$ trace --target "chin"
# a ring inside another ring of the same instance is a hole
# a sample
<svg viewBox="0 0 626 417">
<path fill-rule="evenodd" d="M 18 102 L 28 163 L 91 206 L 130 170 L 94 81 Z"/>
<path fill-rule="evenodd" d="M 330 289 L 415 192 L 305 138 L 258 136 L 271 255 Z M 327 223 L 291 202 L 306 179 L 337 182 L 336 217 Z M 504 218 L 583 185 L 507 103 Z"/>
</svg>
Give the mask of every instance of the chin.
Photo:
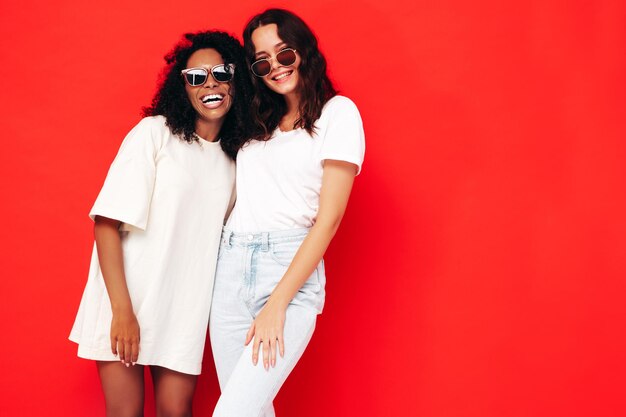
<svg viewBox="0 0 626 417">
<path fill-rule="evenodd" d="M 297 87 L 297 83 L 294 83 L 294 85 L 274 85 L 270 87 L 271 90 L 281 95 L 287 95 L 295 92 Z"/>
</svg>

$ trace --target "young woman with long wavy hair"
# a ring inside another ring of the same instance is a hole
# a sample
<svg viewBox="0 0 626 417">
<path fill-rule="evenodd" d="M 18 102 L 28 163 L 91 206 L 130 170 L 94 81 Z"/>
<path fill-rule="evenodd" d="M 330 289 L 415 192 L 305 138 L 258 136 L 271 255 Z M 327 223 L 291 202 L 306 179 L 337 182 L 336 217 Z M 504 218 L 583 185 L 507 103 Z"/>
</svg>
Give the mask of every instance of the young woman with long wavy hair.
<svg viewBox="0 0 626 417">
<path fill-rule="evenodd" d="M 338 228 L 347 205 L 355 176 L 359 173 L 365 150 L 363 127 L 357 107 L 350 99 L 337 95 L 327 73 L 325 60 L 317 45 L 316 37 L 302 19 L 287 10 L 270 9 L 252 18 L 244 30 L 244 46 L 255 89 L 251 109 L 257 132 L 239 151 L 237 157 L 237 201 L 222 235 L 210 323 L 212 347 L 222 393 L 214 412 L 214 417 L 253 417 L 274 415 L 272 401 L 308 344 L 325 300 L 325 277 L 323 256 Z"/>
</svg>

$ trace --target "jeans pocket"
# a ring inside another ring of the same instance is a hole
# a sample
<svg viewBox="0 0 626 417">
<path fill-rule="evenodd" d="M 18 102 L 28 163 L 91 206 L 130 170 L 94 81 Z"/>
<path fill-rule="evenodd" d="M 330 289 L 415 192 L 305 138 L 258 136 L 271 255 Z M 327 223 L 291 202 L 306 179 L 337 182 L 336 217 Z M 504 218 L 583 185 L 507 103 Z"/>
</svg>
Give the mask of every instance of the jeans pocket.
<svg viewBox="0 0 626 417">
<path fill-rule="evenodd" d="M 270 246 L 270 255 L 273 260 L 277 263 L 282 266 L 289 266 L 294 257 L 302 242 L 300 241 L 293 242 L 287 242 L 275 243 Z"/>
<path fill-rule="evenodd" d="M 316 268 L 300 288 L 292 301 L 293 304 L 300 305 L 314 310 L 321 314 L 324 305 L 325 293 L 325 275 L 323 265 L 323 261 L 321 261 Z"/>
<path fill-rule="evenodd" d="M 305 282 L 301 288 L 301 290 L 310 290 L 314 293 L 318 293 L 319 292 L 321 288 L 319 267 L 316 267 L 316 268 L 313 272 Z"/>
</svg>

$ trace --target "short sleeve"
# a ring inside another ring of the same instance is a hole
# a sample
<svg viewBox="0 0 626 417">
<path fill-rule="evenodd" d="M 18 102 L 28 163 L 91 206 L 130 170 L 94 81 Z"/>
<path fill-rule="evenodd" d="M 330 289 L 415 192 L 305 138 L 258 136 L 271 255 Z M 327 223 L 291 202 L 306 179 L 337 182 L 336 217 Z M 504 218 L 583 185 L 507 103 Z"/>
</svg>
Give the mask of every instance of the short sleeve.
<svg viewBox="0 0 626 417">
<path fill-rule="evenodd" d="M 153 191 L 156 171 L 155 162 L 161 136 L 153 118 L 145 118 L 130 131 L 123 141 L 116 157 L 111 165 L 103 186 L 89 214 L 93 220 L 97 215 L 117 220 L 142 230 L 146 228 Z"/>
<path fill-rule="evenodd" d="M 334 96 L 327 104 L 320 119 L 325 118 L 326 125 L 323 134 L 323 143 L 320 155 L 322 161 L 329 159 L 345 161 L 354 164 L 358 166 L 357 175 L 360 173 L 365 151 L 365 142 L 363 126 L 359 111 L 354 103 L 346 97 L 340 96 Z"/>
</svg>

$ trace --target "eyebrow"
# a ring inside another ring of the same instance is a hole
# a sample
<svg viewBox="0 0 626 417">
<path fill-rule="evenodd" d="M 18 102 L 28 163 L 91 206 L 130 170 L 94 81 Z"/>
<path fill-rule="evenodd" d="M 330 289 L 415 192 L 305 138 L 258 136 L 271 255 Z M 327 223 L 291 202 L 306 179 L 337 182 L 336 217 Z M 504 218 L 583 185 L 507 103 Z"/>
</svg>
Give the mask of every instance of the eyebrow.
<svg viewBox="0 0 626 417">
<path fill-rule="evenodd" d="M 274 47 L 275 51 L 277 49 L 281 49 L 288 46 L 286 42 L 280 42 L 276 44 L 275 43 Z M 263 51 L 260 51 L 255 53 L 255 57 L 257 57 L 264 54 L 269 55 L 267 52 Z"/>
</svg>

